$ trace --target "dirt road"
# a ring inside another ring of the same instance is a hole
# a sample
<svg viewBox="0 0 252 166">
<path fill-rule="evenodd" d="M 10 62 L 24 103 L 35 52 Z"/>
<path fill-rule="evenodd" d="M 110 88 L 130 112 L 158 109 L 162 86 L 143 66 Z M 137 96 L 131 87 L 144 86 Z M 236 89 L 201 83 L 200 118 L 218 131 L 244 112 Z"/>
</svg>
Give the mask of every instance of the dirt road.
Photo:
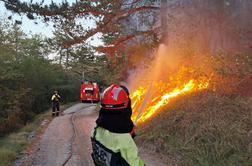
<svg viewBox="0 0 252 166">
<path fill-rule="evenodd" d="M 91 151 L 90 136 L 91 132 L 95 125 L 95 121 L 97 117 L 97 112 L 95 112 L 96 105 L 92 104 L 85 104 L 79 103 L 69 108 L 64 111 L 64 115 L 59 117 L 54 118 L 47 128 L 40 141 L 36 151 L 26 161 L 15 165 L 25 165 L 48 166 L 94 166 L 91 156 L 90 157 Z M 165 166 L 165 164 L 156 156 L 152 154 L 149 154 L 143 150 L 145 149 L 140 148 L 140 156 L 144 159 L 147 166 Z"/>
</svg>

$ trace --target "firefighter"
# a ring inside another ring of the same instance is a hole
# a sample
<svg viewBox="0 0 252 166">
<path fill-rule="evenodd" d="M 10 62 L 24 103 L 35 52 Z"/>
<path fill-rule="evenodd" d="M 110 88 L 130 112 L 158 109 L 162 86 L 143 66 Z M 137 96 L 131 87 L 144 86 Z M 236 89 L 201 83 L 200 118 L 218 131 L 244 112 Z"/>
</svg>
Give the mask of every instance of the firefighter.
<svg viewBox="0 0 252 166">
<path fill-rule="evenodd" d="M 144 166 L 144 162 L 140 158 L 138 155 L 138 150 L 136 145 L 133 139 L 131 134 L 133 130 L 134 125 L 131 119 L 132 110 L 131 107 L 131 101 L 129 97 L 129 92 L 126 87 L 114 84 L 104 90 L 101 101 L 101 107 L 98 118 L 96 121 L 96 126 L 93 132 L 91 137 L 92 147 L 93 151 L 91 155 L 93 159 L 96 166 Z"/>
<path fill-rule="evenodd" d="M 59 103 L 61 98 L 59 94 L 58 95 L 58 91 L 54 91 L 54 94 L 53 94 L 51 99 L 52 103 L 52 116 L 54 117 L 55 116 L 59 116 L 60 111 L 60 107 Z"/>
</svg>

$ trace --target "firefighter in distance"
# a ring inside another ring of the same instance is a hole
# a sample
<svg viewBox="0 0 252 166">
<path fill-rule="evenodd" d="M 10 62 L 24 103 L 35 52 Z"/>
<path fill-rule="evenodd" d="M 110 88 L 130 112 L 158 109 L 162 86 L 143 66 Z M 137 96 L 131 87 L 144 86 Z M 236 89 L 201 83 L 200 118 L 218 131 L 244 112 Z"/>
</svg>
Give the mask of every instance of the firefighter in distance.
<svg viewBox="0 0 252 166">
<path fill-rule="evenodd" d="M 52 116 L 54 117 L 55 116 L 59 116 L 60 110 L 60 103 L 59 103 L 61 98 L 59 94 L 58 95 L 58 91 L 54 91 L 54 93 L 51 98 L 52 104 Z"/>
</svg>

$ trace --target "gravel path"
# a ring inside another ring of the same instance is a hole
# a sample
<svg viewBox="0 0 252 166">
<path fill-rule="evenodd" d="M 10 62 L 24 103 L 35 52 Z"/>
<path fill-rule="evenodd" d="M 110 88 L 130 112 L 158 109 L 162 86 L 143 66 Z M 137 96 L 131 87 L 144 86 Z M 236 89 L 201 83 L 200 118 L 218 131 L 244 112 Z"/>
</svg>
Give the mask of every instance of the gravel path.
<svg viewBox="0 0 252 166">
<path fill-rule="evenodd" d="M 59 117 L 54 118 L 48 126 L 39 143 L 36 151 L 24 160 L 24 162 L 18 162 L 17 166 L 26 166 L 30 165 L 39 166 L 94 166 L 91 156 L 90 157 L 91 151 L 90 134 L 95 125 L 95 121 L 97 117 L 97 113 L 95 111 L 96 105 L 79 103 L 69 108 L 64 111 L 64 115 Z M 147 166 L 165 166 L 161 160 L 155 154 L 147 153 L 143 148 L 139 148 L 140 155 L 144 160 Z"/>
</svg>

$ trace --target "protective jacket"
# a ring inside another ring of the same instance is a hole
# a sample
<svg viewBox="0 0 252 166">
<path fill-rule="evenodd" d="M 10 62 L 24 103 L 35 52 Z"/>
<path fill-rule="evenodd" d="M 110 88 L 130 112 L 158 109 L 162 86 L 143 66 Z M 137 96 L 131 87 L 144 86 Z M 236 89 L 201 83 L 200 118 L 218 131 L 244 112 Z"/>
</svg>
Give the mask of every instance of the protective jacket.
<svg viewBox="0 0 252 166">
<path fill-rule="evenodd" d="M 51 99 L 52 102 L 57 103 L 60 101 L 60 96 L 58 94 L 54 94 Z"/>
<path fill-rule="evenodd" d="M 134 141 L 129 133 L 113 133 L 101 127 L 97 127 L 94 131 L 92 138 L 91 137 L 93 150 L 92 157 L 94 161 L 96 166 L 144 166 L 144 162 L 140 159 L 138 155 L 138 151 Z"/>
</svg>

